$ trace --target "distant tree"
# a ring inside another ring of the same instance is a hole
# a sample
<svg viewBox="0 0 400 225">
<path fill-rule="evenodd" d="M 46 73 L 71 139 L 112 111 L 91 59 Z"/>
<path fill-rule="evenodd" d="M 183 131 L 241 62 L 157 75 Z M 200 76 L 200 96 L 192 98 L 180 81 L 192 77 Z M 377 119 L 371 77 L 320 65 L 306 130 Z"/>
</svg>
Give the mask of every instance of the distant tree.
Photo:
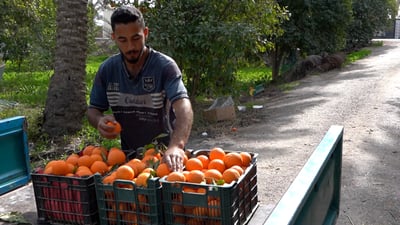
<svg viewBox="0 0 400 225">
<path fill-rule="evenodd" d="M 68 134 L 73 134 L 81 129 L 84 115 L 86 111 L 86 84 L 85 86 L 87 46 L 88 17 L 87 8 L 88 4 L 87 0 L 72 0 L 68 1 L 62 0 L 57 0 L 57 30 L 54 73 L 50 80 L 49 86 L 43 118 L 43 131 L 51 137 L 56 138 Z"/>
<path fill-rule="evenodd" d="M 39 68 L 38 64 L 41 64 L 40 68 L 46 68 L 46 66 L 51 65 L 55 37 L 55 8 L 53 0 L 34 0 L 30 1 L 18 0 L 14 0 L 10 1 L 0 1 L 0 42 L 5 44 L 3 51 L 5 59 L 13 62 L 20 66 L 25 62 L 30 65 L 30 70 L 34 67 Z"/>
<path fill-rule="evenodd" d="M 151 46 L 172 56 L 178 63 L 183 70 L 188 88 L 192 97 L 196 96 L 201 93 L 213 96 L 221 94 L 233 94 L 238 91 L 235 87 L 235 74 L 240 62 L 250 50 L 255 52 L 257 42 L 261 29 L 256 25 L 271 26 L 276 21 L 265 15 L 275 15 L 274 1 L 234 1 L 230 0 L 210 1 L 188 0 L 184 1 L 176 0 L 161 0 L 155 2 L 149 7 L 144 10 L 150 30 L 149 42 Z M 251 20 L 250 17 L 264 19 L 257 21 Z"/>
<path fill-rule="evenodd" d="M 353 16 L 353 21 L 350 25 L 347 31 L 347 50 L 355 49 L 369 45 L 377 31 L 386 30 L 387 24 L 393 24 L 398 12 L 398 3 L 394 0 L 353 0 L 352 6 Z"/>
<path fill-rule="evenodd" d="M 279 5 L 288 9 L 289 20 L 283 22 L 282 27 L 284 31 L 282 36 L 273 38 L 274 43 L 274 47 L 269 53 L 270 61 L 273 65 L 273 80 L 278 80 L 283 60 L 286 59 L 289 65 L 293 65 L 297 60 L 297 56 L 305 56 L 311 54 L 317 54 L 323 52 L 334 52 L 343 49 L 345 45 L 346 32 L 348 25 L 351 20 L 351 0 L 336 1 L 318 0 L 305 1 L 283 0 L 278 0 Z"/>
</svg>

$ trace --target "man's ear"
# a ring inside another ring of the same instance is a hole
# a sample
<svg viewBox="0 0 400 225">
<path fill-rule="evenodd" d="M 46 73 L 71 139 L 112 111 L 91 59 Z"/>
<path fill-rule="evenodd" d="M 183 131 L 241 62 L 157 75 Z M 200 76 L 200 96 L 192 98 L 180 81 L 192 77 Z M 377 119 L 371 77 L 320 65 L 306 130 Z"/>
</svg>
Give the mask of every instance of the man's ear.
<svg viewBox="0 0 400 225">
<path fill-rule="evenodd" d="M 145 38 L 146 39 L 147 39 L 149 32 L 149 28 L 147 27 L 145 27 L 143 31 Z"/>
<path fill-rule="evenodd" d="M 115 33 L 113 33 L 115 32 L 111 33 L 111 39 L 114 40 L 115 40 Z"/>
</svg>

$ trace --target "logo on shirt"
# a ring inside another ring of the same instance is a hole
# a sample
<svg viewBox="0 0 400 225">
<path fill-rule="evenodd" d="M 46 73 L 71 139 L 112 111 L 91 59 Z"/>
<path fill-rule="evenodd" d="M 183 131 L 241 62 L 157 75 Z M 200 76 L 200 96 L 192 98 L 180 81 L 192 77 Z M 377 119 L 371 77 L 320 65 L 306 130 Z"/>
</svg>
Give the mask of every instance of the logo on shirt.
<svg viewBox="0 0 400 225">
<path fill-rule="evenodd" d="M 141 78 L 143 79 L 143 89 L 147 91 L 153 91 L 155 88 L 155 84 L 154 77 L 145 77 Z"/>
</svg>

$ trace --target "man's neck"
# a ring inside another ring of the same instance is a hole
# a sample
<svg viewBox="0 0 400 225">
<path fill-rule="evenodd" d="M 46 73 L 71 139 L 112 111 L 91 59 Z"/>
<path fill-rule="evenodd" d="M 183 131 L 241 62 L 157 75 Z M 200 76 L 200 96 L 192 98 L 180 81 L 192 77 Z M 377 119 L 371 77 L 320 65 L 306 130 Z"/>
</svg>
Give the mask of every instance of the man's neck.
<svg viewBox="0 0 400 225">
<path fill-rule="evenodd" d="M 130 63 L 125 60 L 125 64 L 132 78 L 133 77 L 137 77 L 146 61 L 149 54 L 149 49 L 145 46 L 143 50 L 143 54 L 142 55 L 138 61 L 139 62 L 134 63 Z"/>
</svg>

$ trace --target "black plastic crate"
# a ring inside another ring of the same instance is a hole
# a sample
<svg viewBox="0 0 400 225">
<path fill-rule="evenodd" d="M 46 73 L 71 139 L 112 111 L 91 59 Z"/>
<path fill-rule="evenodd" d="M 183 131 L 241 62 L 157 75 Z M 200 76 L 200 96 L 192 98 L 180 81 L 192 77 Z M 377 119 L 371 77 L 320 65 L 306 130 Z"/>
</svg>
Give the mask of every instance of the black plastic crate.
<svg viewBox="0 0 400 225">
<path fill-rule="evenodd" d="M 166 225 L 186 224 L 207 225 L 219 224 L 222 225 L 240 225 L 248 223 L 258 206 L 257 180 L 256 155 L 253 154 L 253 160 L 251 165 L 244 171 L 244 175 L 236 182 L 230 184 L 220 185 L 198 184 L 183 182 L 169 182 L 165 180 L 165 177 L 160 179 L 163 188 L 163 201 L 165 220 Z M 206 150 L 202 150 L 193 152 L 194 157 L 200 154 L 208 154 Z"/>
<path fill-rule="evenodd" d="M 137 187 L 135 183 L 131 181 L 119 180 L 115 180 L 113 184 L 103 184 L 101 176 L 95 174 L 95 180 L 100 223 L 102 225 L 159 225 L 164 224 L 162 204 L 162 195 L 161 186 L 159 182 L 159 178 L 150 178 L 148 181 L 148 187 Z"/>
<path fill-rule="evenodd" d="M 72 177 L 49 175 L 35 172 L 31 174 L 37 209 L 38 217 L 38 224 L 61 224 L 88 225 L 99 224 L 98 210 L 97 206 L 95 185 L 93 176 L 85 177 Z"/>
</svg>

